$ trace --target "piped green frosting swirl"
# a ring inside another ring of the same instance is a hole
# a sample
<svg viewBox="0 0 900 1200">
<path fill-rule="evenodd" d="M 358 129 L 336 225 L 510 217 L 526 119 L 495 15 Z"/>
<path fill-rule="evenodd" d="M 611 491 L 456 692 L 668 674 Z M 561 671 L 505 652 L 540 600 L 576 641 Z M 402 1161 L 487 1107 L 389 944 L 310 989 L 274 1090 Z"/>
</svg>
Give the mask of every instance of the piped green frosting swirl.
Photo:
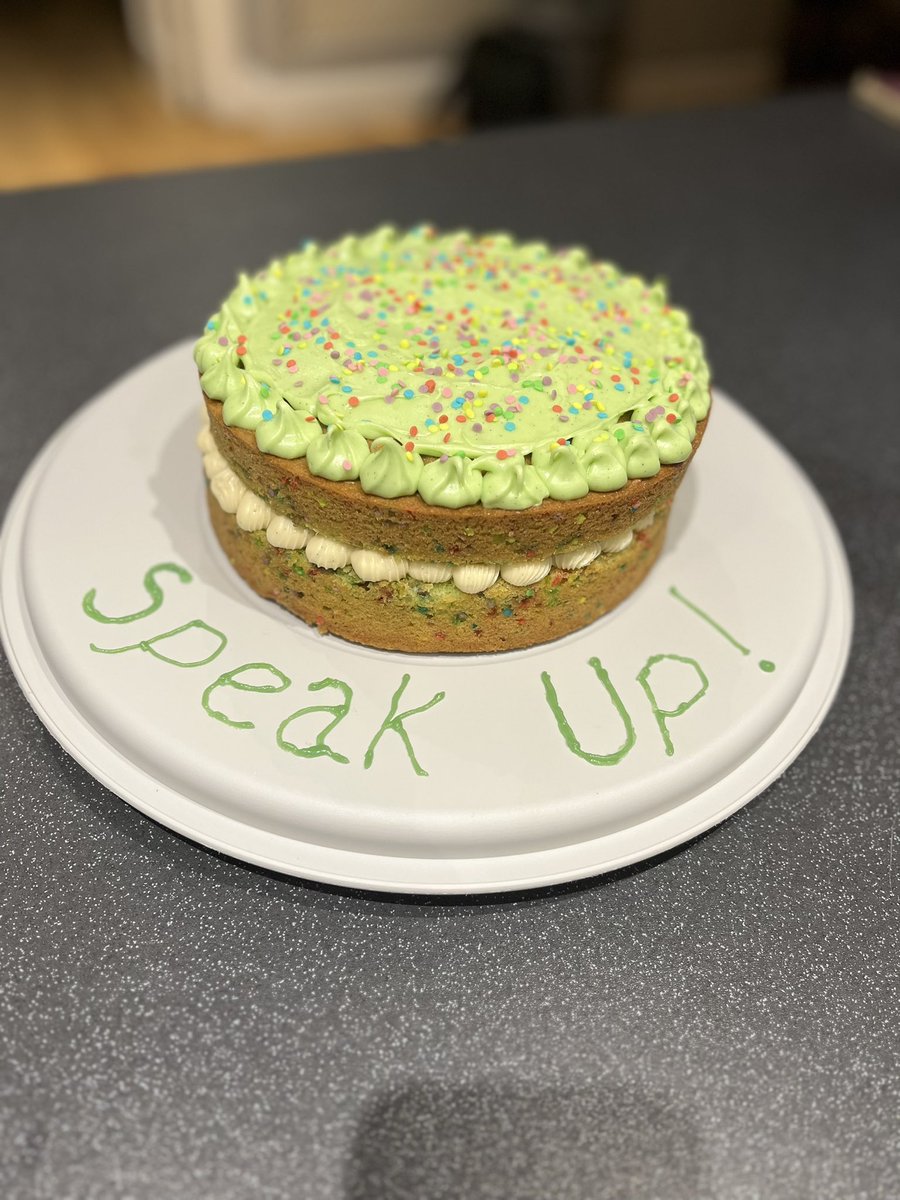
<svg viewBox="0 0 900 1200">
<path fill-rule="evenodd" d="M 270 405 L 277 403 L 277 396 L 268 382 L 249 372 L 238 372 L 238 381 L 229 391 L 223 403 L 223 419 L 227 425 L 234 426 L 254 431 L 265 418 L 265 413 L 271 411 Z"/>
<path fill-rule="evenodd" d="M 444 456 L 425 465 L 419 478 L 418 491 L 426 503 L 454 509 L 478 503 L 482 496 L 483 477 L 472 461 L 460 455 Z"/>
<path fill-rule="evenodd" d="M 322 428 L 316 420 L 307 414 L 295 411 L 285 400 L 279 399 L 275 410 L 264 410 L 262 422 L 256 426 L 255 434 L 257 445 L 262 452 L 288 459 L 295 459 L 305 456 L 313 444 L 324 439 Z"/>
<path fill-rule="evenodd" d="M 549 489 L 534 467 L 530 466 L 520 456 L 507 465 L 490 460 L 481 464 L 485 474 L 482 495 L 482 503 L 485 508 L 498 508 L 512 510 L 521 510 L 535 506 L 549 495 Z"/>
<path fill-rule="evenodd" d="M 368 443 L 361 434 L 353 430 L 345 430 L 336 424 L 329 426 L 323 437 L 308 446 L 307 463 L 311 472 L 315 475 L 335 481 L 359 478 L 361 466 L 370 455 Z"/>
<path fill-rule="evenodd" d="M 646 429 L 638 424 L 616 426 L 613 432 L 624 452 L 627 472 L 630 479 L 641 478 L 649 478 L 657 474 L 660 468 L 660 460 L 654 441 Z"/>
<path fill-rule="evenodd" d="M 576 499 L 588 494 L 590 489 L 582 458 L 574 447 L 567 444 L 551 443 L 550 445 L 533 450 L 531 458 L 532 464 L 548 489 L 551 499 L 564 500 Z"/>
<path fill-rule="evenodd" d="M 236 288 L 209 322 L 194 351 L 205 393 L 222 404 L 225 423 L 254 431 L 261 451 L 290 459 L 306 455 L 311 472 L 332 479 L 358 479 L 365 491 L 388 498 L 419 493 L 430 503 L 455 508 L 473 504 L 513 509 L 620 488 L 631 478 L 650 478 L 664 464 L 683 462 L 709 405 L 709 371 L 700 342 L 683 311 L 669 306 L 664 285 L 629 276 L 577 249 L 554 253 L 542 243 L 517 244 L 509 235 L 437 234 L 426 226 L 402 235 L 386 226 L 364 237 L 347 237 L 325 247 L 311 243 L 253 277 L 241 275 Z M 423 457 L 441 460 L 423 468 Z"/>
<path fill-rule="evenodd" d="M 360 484 L 367 493 L 387 498 L 397 498 L 415 493 L 423 468 L 423 460 L 418 453 L 406 450 L 390 437 L 381 437 L 373 441 L 370 453 L 362 464 L 360 471 Z"/>
</svg>

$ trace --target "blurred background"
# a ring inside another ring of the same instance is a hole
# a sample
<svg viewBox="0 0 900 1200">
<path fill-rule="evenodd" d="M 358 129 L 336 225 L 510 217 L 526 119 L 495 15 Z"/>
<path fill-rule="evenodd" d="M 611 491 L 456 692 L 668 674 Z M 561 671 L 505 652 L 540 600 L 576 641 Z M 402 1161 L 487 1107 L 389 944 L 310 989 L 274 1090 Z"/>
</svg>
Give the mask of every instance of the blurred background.
<svg viewBox="0 0 900 1200">
<path fill-rule="evenodd" d="M 900 114 L 896 80 L 882 72 L 900 69 L 900 0 L 67 0 L 0 0 L 0 188 L 7 190 L 108 177 L 413 143 L 498 125 L 604 112 L 637 113 L 740 104 L 801 87 L 848 83 L 859 101 Z"/>
</svg>

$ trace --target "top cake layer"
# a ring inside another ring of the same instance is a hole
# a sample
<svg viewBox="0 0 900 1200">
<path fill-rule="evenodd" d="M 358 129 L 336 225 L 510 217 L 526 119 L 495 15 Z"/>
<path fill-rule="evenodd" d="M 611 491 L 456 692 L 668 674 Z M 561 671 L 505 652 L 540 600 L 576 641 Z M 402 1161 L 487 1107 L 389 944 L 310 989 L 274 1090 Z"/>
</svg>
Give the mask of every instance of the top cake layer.
<svg viewBox="0 0 900 1200">
<path fill-rule="evenodd" d="M 662 283 L 650 285 L 576 249 L 554 253 L 542 243 L 518 244 L 506 235 L 439 234 L 425 226 L 402 235 L 387 227 L 323 247 L 311 243 L 238 285 L 209 323 L 194 352 L 206 395 L 222 402 L 225 423 L 253 431 L 260 451 L 286 458 L 306 457 L 311 473 L 333 480 L 358 480 L 364 491 L 387 498 L 419 493 L 427 503 L 456 508 L 472 504 L 511 509 L 531 508 L 546 498 L 573 499 L 594 491 L 612 491 L 689 457 L 698 422 L 709 408 L 709 372 L 701 344 L 683 311 L 669 306 Z"/>
</svg>

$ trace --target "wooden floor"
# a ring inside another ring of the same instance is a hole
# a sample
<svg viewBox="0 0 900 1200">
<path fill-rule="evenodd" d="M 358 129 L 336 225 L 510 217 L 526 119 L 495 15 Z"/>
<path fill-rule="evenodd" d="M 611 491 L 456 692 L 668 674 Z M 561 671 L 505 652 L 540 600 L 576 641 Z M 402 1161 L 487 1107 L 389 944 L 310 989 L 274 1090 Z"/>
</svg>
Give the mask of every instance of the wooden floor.
<svg viewBox="0 0 900 1200">
<path fill-rule="evenodd" d="M 170 110 L 162 100 L 151 77 L 127 43 L 117 5 L 107 0 L 43 0 L 29 4 L 23 1 L 4 5 L 0 20 L 0 172 L 0 191 L 124 175 L 293 157 L 377 146 L 411 144 L 437 132 L 417 125 L 390 127 L 370 133 L 322 136 L 266 133 L 254 130 L 223 127 L 199 117 Z"/>
</svg>

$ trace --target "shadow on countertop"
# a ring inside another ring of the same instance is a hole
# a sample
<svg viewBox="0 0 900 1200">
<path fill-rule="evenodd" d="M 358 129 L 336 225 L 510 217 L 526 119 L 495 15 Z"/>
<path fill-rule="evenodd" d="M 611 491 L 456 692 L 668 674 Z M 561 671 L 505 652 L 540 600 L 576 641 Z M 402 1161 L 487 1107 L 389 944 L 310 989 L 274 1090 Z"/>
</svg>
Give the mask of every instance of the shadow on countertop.
<svg viewBox="0 0 900 1200">
<path fill-rule="evenodd" d="M 705 1173 L 701 1138 L 693 1122 L 670 1098 L 643 1092 L 639 1086 L 612 1081 L 601 1086 L 538 1084 L 513 1077 L 452 1085 L 431 1078 L 378 1093 L 365 1109 L 354 1138 L 344 1176 L 345 1200 L 401 1200 L 428 1196 L 428 1200 L 540 1200 L 589 1195 L 595 1200 L 630 1200 L 658 1195 L 673 1200 L 702 1200 L 710 1194 L 702 1179 Z"/>
</svg>

